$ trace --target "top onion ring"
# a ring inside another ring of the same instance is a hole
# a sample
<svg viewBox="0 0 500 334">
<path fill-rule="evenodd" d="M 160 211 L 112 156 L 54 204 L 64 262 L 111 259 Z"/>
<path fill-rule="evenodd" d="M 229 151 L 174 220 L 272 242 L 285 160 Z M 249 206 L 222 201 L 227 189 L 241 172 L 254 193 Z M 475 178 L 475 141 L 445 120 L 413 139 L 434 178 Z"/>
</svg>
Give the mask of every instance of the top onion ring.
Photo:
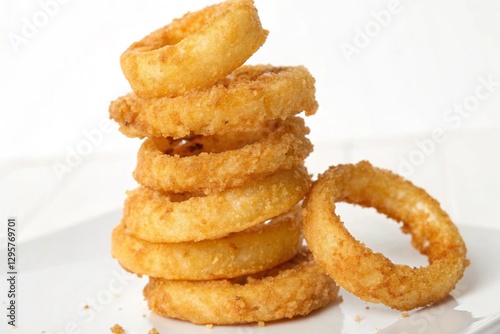
<svg viewBox="0 0 500 334">
<path fill-rule="evenodd" d="M 256 9 L 252 0 L 229 0 L 219 4 L 207 7 L 199 11 L 186 14 L 181 19 L 176 19 L 170 24 L 150 34 L 140 41 L 133 44 L 123 53 L 120 60 L 123 72 L 135 93 L 140 96 L 146 98 L 181 95 L 193 89 L 204 88 L 211 86 L 218 80 L 223 78 L 240 66 L 264 43 L 267 37 L 267 32 L 263 29 Z"/>
<path fill-rule="evenodd" d="M 469 262 L 466 258 L 466 247 L 456 227 L 434 198 L 428 195 L 425 191 L 391 172 L 373 167 L 367 162 L 361 162 L 356 165 L 343 165 L 332 167 L 317 179 L 304 204 L 304 236 L 319 265 L 342 287 L 366 301 L 384 304 L 392 308 L 405 311 L 430 304 L 446 297 L 462 276 Z M 357 240 L 351 235 L 335 212 L 335 202 L 346 202 L 376 209 L 394 220 L 403 222 L 403 232 L 412 234 L 412 245 L 428 257 L 430 265 L 426 267 L 412 268 L 406 265 L 396 265 L 380 253 L 375 253 Z"/>
</svg>

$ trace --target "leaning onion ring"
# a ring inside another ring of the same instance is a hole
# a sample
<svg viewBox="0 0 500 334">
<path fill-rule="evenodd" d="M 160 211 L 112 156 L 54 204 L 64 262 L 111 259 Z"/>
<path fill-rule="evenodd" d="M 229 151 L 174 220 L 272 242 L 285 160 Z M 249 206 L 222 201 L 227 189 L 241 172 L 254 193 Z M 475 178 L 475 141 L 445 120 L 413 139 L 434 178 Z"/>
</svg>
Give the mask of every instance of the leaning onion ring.
<svg viewBox="0 0 500 334">
<path fill-rule="evenodd" d="M 391 172 L 373 167 L 367 162 L 361 162 L 356 165 L 343 165 L 332 167 L 315 182 L 304 204 L 304 235 L 316 261 L 340 286 L 366 301 L 384 304 L 392 308 L 404 311 L 427 305 L 445 298 L 463 275 L 465 269 L 468 264 L 465 245 L 456 227 L 434 198 L 429 196 L 425 191 Z M 412 245 L 428 257 L 430 265 L 426 267 L 412 268 L 406 265 L 396 265 L 380 253 L 375 253 L 353 237 L 344 226 L 339 216 L 335 215 L 335 202 L 346 202 L 367 207 L 374 207 L 380 212 L 397 221 L 403 222 L 403 232 L 412 234 Z"/>
<path fill-rule="evenodd" d="M 220 238 L 234 232 L 238 232 L 257 225 L 266 220 L 286 212 L 303 198 L 310 186 L 310 178 L 305 168 L 297 167 L 293 169 L 281 171 L 241 187 L 233 188 L 226 191 L 205 196 L 190 196 L 158 192 L 142 187 L 128 193 L 124 208 L 123 223 L 129 232 L 139 238 L 152 242 L 174 242 L 197 241 Z"/>
<path fill-rule="evenodd" d="M 283 119 L 304 111 L 309 115 L 314 114 L 317 108 L 315 97 L 314 79 L 305 67 L 275 67 L 258 65 L 260 66 L 244 66 L 238 69 L 227 78 L 206 90 L 196 90 L 183 95 L 172 98 L 166 97 L 155 99 L 143 99 L 132 93 L 112 102 L 109 111 L 111 117 L 120 124 L 120 130 L 129 137 L 165 137 L 180 138 L 195 134 L 207 136 L 217 134 L 247 131 L 259 126 L 268 120 L 277 119 Z"/>
<path fill-rule="evenodd" d="M 121 56 L 121 66 L 124 74 L 136 94 L 145 98 L 182 95 L 191 90 L 212 86 L 216 81 L 223 78 L 240 66 L 264 43 L 267 37 L 267 31 L 263 30 L 257 11 L 252 0 L 230 0 L 186 15 L 179 19 L 174 20 L 171 24 L 152 33 L 142 40 L 131 45 Z"/>
<path fill-rule="evenodd" d="M 279 120 L 268 122 L 265 126 L 250 132 L 238 133 L 233 133 L 221 136 L 201 137 L 197 136 L 180 140 L 176 140 L 161 138 L 150 138 L 145 140 L 138 153 L 138 162 L 134 174 L 135 179 L 142 185 L 152 189 L 180 193 L 185 192 L 198 193 L 202 192 L 207 194 L 246 184 L 254 180 L 271 174 L 279 170 L 288 169 L 298 165 L 302 165 L 304 160 L 312 150 L 312 146 L 309 140 L 305 137 L 309 130 L 304 124 L 303 118 L 293 117 L 283 121 Z"/>
<path fill-rule="evenodd" d="M 154 312 L 163 316 L 185 320 L 198 324 L 213 324 L 224 325 L 276 320 L 308 314 L 313 311 L 326 305 L 335 299 L 339 288 L 315 263 L 309 251 L 303 250 L 289 262 L 265 272 L 257 274 L 256 277 L 243 277 L 231 280 L 201 281 L 171 281 L 163 279 L 151 278 L 144 290 L 144 294 L 150 309 Z"/>
<path fill-rule="evenodd" d="M 301 217 L 299 208 L 294 208 L 288 213 L 273 219 L 267 224 L 262 224 L 247 230 L 229 235 L 225 238 L 195 242 L 171 243 L 151 243 L 137 238 L 131 235 L 122 224 L 115 228 L 112 235 L 112 254 L 126 270 L 142 275 L 178 280 L 207 280 L 221 278 L 230 278 L 248 274 L 252 274 L 272 267 L 291 259 L 299 250 L 302 242 L 301 233 Z"/>
</svg>

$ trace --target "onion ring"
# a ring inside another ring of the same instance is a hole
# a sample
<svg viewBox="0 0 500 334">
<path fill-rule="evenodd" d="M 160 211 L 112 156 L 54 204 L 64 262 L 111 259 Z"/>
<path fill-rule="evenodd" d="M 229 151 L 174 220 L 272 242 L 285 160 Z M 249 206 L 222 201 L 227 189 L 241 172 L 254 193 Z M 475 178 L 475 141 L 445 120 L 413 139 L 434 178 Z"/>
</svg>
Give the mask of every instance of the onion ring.
<svg viewBox="0 0 500 334">
<path fill-rule="evenodd" d="M 130 137 L 171 137 L 175 139 L 197 134 L 206 136 L 225 133 L 247 131 L 259 126 L 268 120 L 277 119 L 283 119 L 304 111 L 309 115 L 314 114 L 318 107 L 315 97 L 314 79 L 305 67 L 277 67 L 258 65 L 260 66 L 244 66 L 238 69 L 227 78 L 206 90 L 189 92 L 185 95 L 172 98 L 166 97 L 155 99 L 143 99 L 132 93 L 112 102 L 109 110 L 111 118 L 119 123 L 121 132 Z"/>
<path fill-rule="evenodd" d="M 302 250 L 299 254 L 290 261 L 263 273 L 259 273 L 256 278 L 246 277 L 230 280 L 202 281 L 171 281 L 152 277 L 144 289 L 144 295 L 152 311 L 163 316 L 185 320 L 198 324 L 210 324 L 225 325 L 284 319 L 307 314 L 328 304 L 336 298 L 339 290 L 334 281 L 327 276 L 320 267 L 316 265 L 309 251 Z"/>
<path fill-rule="evenodd" d="M 342 287 L 364 300 L 369 302 L 382 303 L 392 308 L 403 311 L 425 306 L 446 297 L 463 275 L 465 268 L 469 263 L 466 257 L 466 248 L 457 228 L 441 208 L 439 203 L 420 188 L 389 171 L 376 168 L 364 161 L 356 165 L 343 165 L 332 167 L 315 182 L 304 204 L 304 235 L 317 263 Z M 380 253 L 375 253 L 363 244 L 353 238 L 335 212 L 335 202 L 345 202 L 360 205 L 364 207 L 373 207 L 390 218 L 403 223 L 402 231 L 411 234 L 413 246 L 429 258 L 428 267 L 412 268 L 406 265 L 396 265 Z"/>
<path fill-rule="evenodd" d="M 267 224 L 262 224 L 252 228 L 220 239 L 195 242 L 171 243 L 151 243 L 137 238 L 131 235 L 122 224 L 115 228 L 112 235 L 112 254 L 125 269 L 136 274 L 178 280 L 207 280 L 221 278 L 230 278 L 258 272 L 272 267 L 289 260 L 299 251 L 302 242 L 301 231 L 301 217 L 299 208 L 294 208 L 288 213 L 273 219 Z"/>
<path fill-rule="evenodd" d="M 162 193 L 141 187 L 130 192 L 124 206 L 123 223 L 130 233 L 141 239 L 152 242 L 176 242 L 197 241 L 220 238 L 232 233 L 241 231 L 259 224 L 288 210 L 300 201 L 310 188 L 310 177 L 304 167 L 297 167 L 290 170 L 285 170 L 256 181 L 246 186 L 230 189 L 224 192 L 203 196 L 190 196 Z"/>
<path fill-rule="evenodd" d="M 196 12 L 189 13 L 147 36 L 140 41 L 132 44 L 122 55 L 120 59 L 122 71 L 136 94 L 145 98 L 182 95 L 189 91 L 212 86 L 216 81 L 225 77 L 245 62 L 253 53 L 257 51 L 267 38 L 267 32 L 263 29 L 256 9 L 252 0 L 230 0 L 219 4 L 207 7 Z"/>
<path fill-rule="evenodd" d="M 309 140 L 305 137 L 309 130 L 304 124 L 304 119 L 293 117 L 283 121 L 279 120 L 268 122 L 266 126 L 250 132 L 229 134 L 224 136 L 194 137 L 176 141 L 171 139 L 159 138 L 147 138 L 139 150 L 137 166 L 134 172 L 135 179 L 142 185 L 152 189 L 178 193 L 187 192 L 208 194 L 212 192 L 220 192 L 230 188 L 244 185 L 254 180 L 271 174 L 279 170 L 288 169 L 298 165 L 302 165 L 304 160 L 312 150 L 312 146 Z"/>
</svg>

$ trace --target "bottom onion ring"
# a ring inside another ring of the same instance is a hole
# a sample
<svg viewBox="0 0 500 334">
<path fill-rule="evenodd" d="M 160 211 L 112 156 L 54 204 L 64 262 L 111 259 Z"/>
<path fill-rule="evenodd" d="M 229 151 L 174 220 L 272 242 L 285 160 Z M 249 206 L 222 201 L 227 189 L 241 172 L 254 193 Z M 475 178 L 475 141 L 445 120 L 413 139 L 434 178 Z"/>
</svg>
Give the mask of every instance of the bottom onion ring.
<svg viewBox="0 0 500 334">
<path fill-rule="evenodd" d="M 112 231 L 112 256 L 117 259 L 123 268 L 136 274 L 178 280 L 205 280 L 221 278 L 230 278 L 248 274 L 252 274 L 272 267 L 291 259 L 301 247 L 302 240 L 301 233 L 301 217 L 299 207 L 294 207 L 290 212 L 273 219 L 267 224 L 262 224 L 242 232 L 232 234 L 224 238 L 194 242 L 172 243 L 151 243 L 135 237 L 128 232 L 122 223 Z"/>
<path fill-rule="evenodd" d="M 327 276 L 321 268 L 316 265 L 309 251 L 304 249 L 290 261 L 253 277 L 242 277 L 231 280 L 201 281 L 171 281 L 163 279 L 151 278 L 144 290 L 144 295 L 152 311 L 163 316 L 185 320 L 198 324 L 210 324 L 225 325 L 284 319 L 307 314 L 326 305 L 335 299 L 339 288 L 331 278 Z"/>
<path fill-rule="evenodd" d="M 361 162 L 356 165 L 343 165 L 332 167 L 317 180 L 303 205 L 304 225 L 304 235 L 316 261 L 340 286 L 366 301 L 384 304 L 398 310 L 405 311 L 424 306 L 442 299 L 447 296 L 462 276 L 469 262 L 466 258 L 466 247 L 456 227 L 437 202 L 423 190 L 389 171 L 376 168 L 367 162 Z M 353 237 L 344 226 L 339 216 L 335 215 L 335 202 L 345 202 L 373 208 L 391 218 L 404 224 L 401 231 L 412 234 L 412 245 L 428 258 L 430 263 L 427 267 L 413 268 L 406 265 L 396 265 L 380 253 L 375 253 Z"/>
<path fill-rule="evenodd" d="M 139 238 L 152 242 L 174 242 L 197 241 L 220 238 L 232 233 L 241 231 L 259 224 L 288 210 L 301 200 L 310 188 L 310 177 L 304 167 L 297 167 L 290 170 L 285 170 L 258 180 L 248 185 L 205 196 L 190 196 L 157 192 L 144 187 L 129 192 L 124 208 L 123 221 L 129 232 Z"/>
</svg>

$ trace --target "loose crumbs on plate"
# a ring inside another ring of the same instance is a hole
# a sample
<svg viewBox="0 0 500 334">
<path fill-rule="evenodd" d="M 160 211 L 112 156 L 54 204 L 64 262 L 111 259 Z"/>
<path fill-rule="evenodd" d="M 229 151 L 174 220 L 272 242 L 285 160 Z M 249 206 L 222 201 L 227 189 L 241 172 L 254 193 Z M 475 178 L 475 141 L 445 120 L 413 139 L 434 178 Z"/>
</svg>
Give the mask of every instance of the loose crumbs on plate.
<svg viewBox="0 0 500 334">
<path fill-rule="evenodd" d="M 125 334 L 125 331 L 124 330 L 120 325 L 116 324 L 114 326 L 110 328 L 111 332 L 111 333 L 116 334 Z"/>
<path fill-rule="evenodd" d="M 205 328 L 211 329 L 215 326 L 212 324 L 208 324 L 204 326 L 207 327 Z"/>
<path fill-rule="evenodd" d="M 149 334 L 160 334 L 156 328 L 152 328 L 148 333 Z"/>
<path fill-rule="evenodd" d="M 265 326 L 265 322 L 261 321 L 259 321 L 258 324 L 259 327 L 264 327 Z"/>
</svg>

